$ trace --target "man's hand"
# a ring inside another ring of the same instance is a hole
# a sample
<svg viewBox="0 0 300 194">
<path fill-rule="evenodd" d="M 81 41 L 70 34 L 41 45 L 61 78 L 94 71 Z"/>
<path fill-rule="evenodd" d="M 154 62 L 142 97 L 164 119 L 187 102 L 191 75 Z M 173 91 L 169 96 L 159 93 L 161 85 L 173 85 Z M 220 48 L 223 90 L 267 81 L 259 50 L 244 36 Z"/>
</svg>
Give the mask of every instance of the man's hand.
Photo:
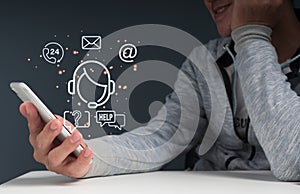
<svg viewBox="0 0 300 194">
<path fill-rule="evenodd" d="M 234 5 L 232 17 L 231 29 L 233 30 L 239 27 L 246 25 L 264 25 L 272 28 L 275 27 L 278 22 L 282 12 L 282 8 L 284 7 L 284 3 L 289 0 L 235 0 Z"/>
<path fill-rule="evenodd" d="M 81 134 L 77 130 L 73 132 L 73 134 L 62 142 L 59 142 L 56 138 L 62 130 L 62 123 L 61 118 L 53 120 L 47 124 L 43 122 L 37 111 L 36 107 L 31 103 L 23 103 L 20 107 L 20 111 L 23 116 L 28 120 L 28 126 L 30 131 L 30 135 L 29 140 L 34 149 L 34 159 L 39 162 L 45 165 L 48 170 L 71 177 L 75 178 L 79 178 L 84 176 L 88 171 L 91 165 L 90 163 L 93 156 L 92 152 L 90 148 L 86 147 L 84 149 L 77 158 L 71 154 L 80 144 L 85 145 Z"/>
</svg>

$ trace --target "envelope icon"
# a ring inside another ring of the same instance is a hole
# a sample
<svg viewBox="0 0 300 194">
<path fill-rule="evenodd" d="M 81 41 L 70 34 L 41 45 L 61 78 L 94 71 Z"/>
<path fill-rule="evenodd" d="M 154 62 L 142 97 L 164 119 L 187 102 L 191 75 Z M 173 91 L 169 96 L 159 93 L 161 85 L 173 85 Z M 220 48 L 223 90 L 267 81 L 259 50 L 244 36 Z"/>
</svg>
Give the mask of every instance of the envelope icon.
<svg viewBox="0 0 300 194">
<path fill-rule="evenodd" d="M 85 50 L 97 50 L 101 49 L 101 37 L 99 36 L 82 36 L 81 43 L 82 49 Z"/>
</svg>

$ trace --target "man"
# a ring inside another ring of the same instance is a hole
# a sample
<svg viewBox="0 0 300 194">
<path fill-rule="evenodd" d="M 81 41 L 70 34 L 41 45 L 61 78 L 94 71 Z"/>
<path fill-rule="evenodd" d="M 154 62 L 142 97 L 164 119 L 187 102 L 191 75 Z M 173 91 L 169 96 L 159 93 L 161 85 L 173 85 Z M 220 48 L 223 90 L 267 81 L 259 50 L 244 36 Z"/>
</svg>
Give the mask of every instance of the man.
<svg viewBox="0 0 300 194">
<path fill-rule="evenodd" d="M 230 37 L 211 41 L 206 45 L 208 49 L 215 58 L 225 84 L 228 97 L 228 105 L 222 132 L 214 146 L 203 156 L 196 155 L 190 165 L 194 170 L 270 169 L 278 179 L 289 181 L 300 181 L 300 121 L 297 116 L 300 110 L 300 99 L 295 92 L 300 93 L 298 85 L 300 83 L 298 75 L 300 64 L 299 60 L 289 65 L 284 74 L 279 64 L 284 62 L 300 53 L 300 24 L 293 9 L 292 2 L 288 0 L 204 0 L 206 5 L 216 24 L 220 35 L 224 37 Z M 162 130 L 151 135 L 139 136 L 129 133 L 118 136 L 108 136 L 91 141 L 87 144 L 92 145 L 94 151 L 86 147 L 77 159 L 69 155 L 83 140 L 79 132 L 75 131 L 72 136 L 60 144 L 55 141 L 55 137 L 59 134 L 62 125 L 60 120 L 54 120 L 46 124 L 40 118 L 35 107 L 29 103 L 22 104 L 19 111 L 27 118 L 30 131 L 30 142 L 34 149 L 34 158 L 45 165 L 50 170 L 68 176 L 77 178 L 149 171 L 158 169 L 179 153 L 171 146 L 156 151 L 157 144 L 171 137 L 174 130 L 179 130 L 182 135 L 181 139 L 174 139 L 175 144 L 187 144 L 185 137 L 192 134 L 188 127 L 177 128 L 178 109 L 179 105 L 173 94 L 167 98 L 165 107 L 173 113 L 169 122 L 160 124 L 160 114 L 148 126 L 137 129 L 139 133 L 145 134 L 157 126 L 163 125 Z M 199 86 L 198 91 L 201 96 L 201 114 L 196 116 L 191 109 L 188 117 L 192 120 L 200 119 L 198 131 L 205 130 L 208 124 L 211 109 L 209 91 L 203 82 L 201 75 L 196 74 L 192 66 L 187 61 L 182 68 Z M 189 92 L 180 76 L 176 83 L 177 90 Z M 201 50 L 195 49 L 191 55 L 196 61 L 201 55 Z M 235 72 L 235 68 L 238 74 L 237 85 L 232 88 Z M 230 56 L 236 50 L 235 66 L 233 66 Z M 222 46 L 232 44 L 227 49 L 232 49 L 225 52 Z M 197 154 L 197 140 L 193 152 Z M 236 95 L 231 95 L 232 91 L 236 91 Z M 191 104 L 190 109 L 195 105 Z"/>
</svg>

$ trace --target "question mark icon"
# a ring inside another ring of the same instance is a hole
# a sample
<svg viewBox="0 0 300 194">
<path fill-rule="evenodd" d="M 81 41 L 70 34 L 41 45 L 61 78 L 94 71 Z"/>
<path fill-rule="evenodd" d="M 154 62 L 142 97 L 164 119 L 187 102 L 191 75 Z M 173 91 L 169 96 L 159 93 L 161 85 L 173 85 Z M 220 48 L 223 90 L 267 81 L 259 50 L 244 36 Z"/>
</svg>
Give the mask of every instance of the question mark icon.
<svg viewBox="0 0 300 194">
<path fill-rule="evenodd" d="M 79 126 L 79 122 L 78 122 L 82 116 L 82 113 L 78 110 L 76 110 L 72 112 L 72 116 L 74 117 L 75 125 L 77 128 Z"/>
</svg>

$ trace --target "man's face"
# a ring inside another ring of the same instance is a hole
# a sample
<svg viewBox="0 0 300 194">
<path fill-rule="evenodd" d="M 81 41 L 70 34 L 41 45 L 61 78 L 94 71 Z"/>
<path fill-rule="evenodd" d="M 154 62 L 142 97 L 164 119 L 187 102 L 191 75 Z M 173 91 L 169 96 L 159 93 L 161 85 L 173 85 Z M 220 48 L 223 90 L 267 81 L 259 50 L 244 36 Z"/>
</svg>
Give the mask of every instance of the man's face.
<svg viewBox="0 0 300 194">
<path fill-rule="evenodd" d="M 230 36 L 231 32 L 231 25 L 233 6 L 234 0 L 204 0 L 205 4 L 211 15 L 217 26 L 218 31 L 221 36 L 225 37 Z"/>
</svg>

